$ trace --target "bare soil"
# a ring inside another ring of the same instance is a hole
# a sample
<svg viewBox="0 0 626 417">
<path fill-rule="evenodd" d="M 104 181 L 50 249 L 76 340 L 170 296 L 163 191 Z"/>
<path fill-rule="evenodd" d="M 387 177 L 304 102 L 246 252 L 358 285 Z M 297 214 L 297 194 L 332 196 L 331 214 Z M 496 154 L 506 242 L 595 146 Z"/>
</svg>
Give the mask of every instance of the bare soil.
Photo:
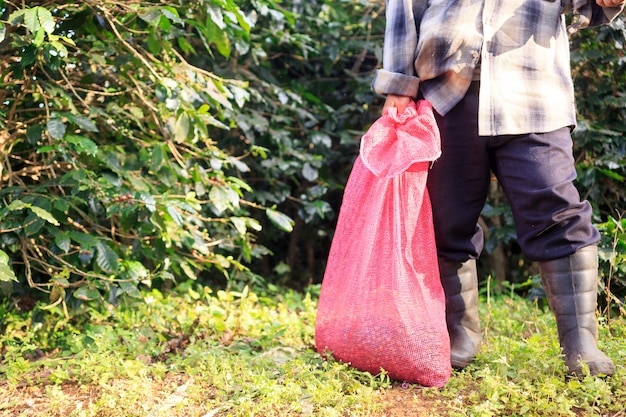
<svg viewBox="0 0 626 417">
<path fill-rule="evenodd" d="M 71 384 L 59 385 L 39 385 L 10 388 L 5 385 L 0 384 L 0 417 L 65 417 L 73 413 L 80 416 L 80 411 L 89 409 L 92 405 L 101 401 L 103 397 L 103 388 L 99 387 Z M 412 416 L 417 417 L 439 415 L 444 415 L 436 410 L 442 405 L 433 395 L 424 395 L 419 388 L 404 388 L 399 385 L 390 389 L 377 391 L 376 394 L 383 406 L 383 410 L 375 414 L 369 414 L 373 417 L 401 417 Z M 167 408 L 168 396 L 162 393 L 171 393 L 171 385 L 164 380 L 161 384 L 147 385 L 143 387 L 146 394 L 146 401 L 132 414 L 149 416 L 152 410 L 162 415 L 163 408 Z M 229 412 L 220 413 L 218 409 L 208 410 L 197 405 L 188 407 L 179 407 L 169 415 L 175 416 L 221 417 Z M 98 416 L 107 417 L 108 414 L 99 413 Z"/>
</svg>

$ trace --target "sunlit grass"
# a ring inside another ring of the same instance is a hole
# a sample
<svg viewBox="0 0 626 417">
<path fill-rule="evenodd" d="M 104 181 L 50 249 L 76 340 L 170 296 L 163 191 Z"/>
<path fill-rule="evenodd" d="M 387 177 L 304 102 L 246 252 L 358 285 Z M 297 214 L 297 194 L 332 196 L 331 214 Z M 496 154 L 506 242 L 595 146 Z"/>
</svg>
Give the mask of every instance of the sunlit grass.
<svg viewBox="0 0 626 417">
<path fill-rule="evenodd" d="M 574 380 L 565 377 L 566 368 L 560 358 L 554 318 L 550 312 L 534 303 L 512 295 L 483 298 L 479 307 L 485 335 L 482 350 L 474 364 L 464 371 L 454 373 L 444 389 L 403 388 L 383 375 L 375 376 L 354 370 L 346 365 L 322 359 L 314 350 L 314 325 L 317 287 L 305 294 L 287 291 L 258 294 L 247 292 L 214 292 L 207 288 L 185 285 L 165 296 L 155 290 L 143 295 L 145 300 L 105 311 L 85 310 L 83 317 L 68 320 L 60 311 L 45 315 L 35 310 L 27 314 L 14 314 L 4 320 L 6 330 L 0 339 L 3 359 L 0 365 L 0 415 L 31 416 L 365 416 L 400 415 L 403 405 L 412 407 L 406 415 L 492 416 L 497 415 L 577 416 L 616 415 L 623 411 L 626 398 L 624 363 L 626 324 L 621 318 L 611 320 L 611 328 L 601 327 L 600 346 L 616 361 L 617 374 L 610 378 L 587 377 Z M 385 399 L 393 392 L 393 400 Z"/>
</svg>

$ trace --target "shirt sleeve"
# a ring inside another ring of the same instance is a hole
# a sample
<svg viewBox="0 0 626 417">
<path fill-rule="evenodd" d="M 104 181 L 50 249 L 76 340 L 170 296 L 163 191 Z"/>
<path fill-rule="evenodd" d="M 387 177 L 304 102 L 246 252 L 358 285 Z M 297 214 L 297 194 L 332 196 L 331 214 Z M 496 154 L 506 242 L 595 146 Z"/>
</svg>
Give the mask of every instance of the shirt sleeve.
<svg viewBox="0 0 626 417">
<path fill-rule="evenodd" d="M 427 4 L 427 0 L 386 0 L 386 26 L 383 49 L 383 68 L 376 72 L 372 85 L 373 91 L 380 94 L 392 94 L 416 97 L 419 85 L 419 79 L 414 69 L 418 39 L 418 27 Z"/>
<path fill-rule="evenodd" d="M 625 6 L 608 7 L 604 8 L 598 5 L 595 0 L 572 0 L 572 6 L 574 17 L 573 21 L 569 28 L 570 33 L 576 32 L 577 30 L 609 23 L 615 19 L 623 10 Z"/>
</svg>

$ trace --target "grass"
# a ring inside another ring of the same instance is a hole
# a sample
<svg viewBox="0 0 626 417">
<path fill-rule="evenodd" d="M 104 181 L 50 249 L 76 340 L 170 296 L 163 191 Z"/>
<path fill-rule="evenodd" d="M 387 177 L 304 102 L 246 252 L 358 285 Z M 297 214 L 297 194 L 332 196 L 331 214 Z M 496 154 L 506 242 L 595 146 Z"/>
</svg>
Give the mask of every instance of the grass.
<svg viewBox="0 0 626 417">
<path fill-rule="evenodd" d="M 565 366 L 560 359 L 554 320 L 550 312 L 514 295 L 483 298 L 480 312 L 484 330 L 483 349 L 474 364 L 464 371 L 454 373 L 444 389 L 411 386 L 355 370 L 346 365 L 321 359 L 313 349 L 317 287 L 304 294 L 289 291 L 227 292 L 186 284 L 165 296 L 154 289 L 135 303 L 102 311 L 85 308 L 83 313 L 69 320 L 59 308 L 43 312 L 39 307 L 22 314 L 0 310 L 4 332 L 0 337 L 0 416 L 126 416 L 187 416 L 210 417 L 243 416 L 561 416 L 613 416 L 626 415 L 626 373 L 624 369 L 626 320 L 613 318 L 609 327 L 601 326 L 600 346 L 616 361 L 617 374 L 610 378 L 586 377 L 574 380 L 565 377 Z"/>
</svg>

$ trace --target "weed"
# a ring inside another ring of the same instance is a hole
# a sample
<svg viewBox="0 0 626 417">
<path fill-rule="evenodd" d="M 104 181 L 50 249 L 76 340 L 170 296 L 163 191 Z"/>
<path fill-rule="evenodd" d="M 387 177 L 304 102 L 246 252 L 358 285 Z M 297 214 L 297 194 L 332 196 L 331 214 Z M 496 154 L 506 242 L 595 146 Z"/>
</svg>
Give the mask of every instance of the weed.
<svg viewBox="0 0 626 417">
<path fill-rule="evenodd" d="M 154 290 L 143 293 L 144 302 L 105 311 L 86 310 L 82 321 L 57 321 L 61 315 L 13 312 L 2 320 L 7 331 L 0 337 L 0 414 L 39 416 L 215 416 L 395 416 L 400 415 L 431 416 L 578 416 L 613 415 L 622 412 L 626 396 L 626 375 L 622 359 L 626 354 L 622 341 L 626 331 L 626 321 L 620 316 L 601 326 L 600 346 L 616 361 L 616 373 L 612 378 L 586 377 L 574 380 L 566 378 L 566 369 L 561 359 L 554 319 L 548 308 L 510 293 L 481 298 L 480 313 L 485 331 L 482 349 L 475 362 L 465 370 L 455 372 L 444 389 L 427 389 L 395 383 L 384 374 L 372 375 L 331 360 L 324 360 L 313 350 L 316 288 L 304 293 L 282 290 L 257 294 L 246 290 L 224 292 L 186 283 L 167 295 Z"/>
</svg>

